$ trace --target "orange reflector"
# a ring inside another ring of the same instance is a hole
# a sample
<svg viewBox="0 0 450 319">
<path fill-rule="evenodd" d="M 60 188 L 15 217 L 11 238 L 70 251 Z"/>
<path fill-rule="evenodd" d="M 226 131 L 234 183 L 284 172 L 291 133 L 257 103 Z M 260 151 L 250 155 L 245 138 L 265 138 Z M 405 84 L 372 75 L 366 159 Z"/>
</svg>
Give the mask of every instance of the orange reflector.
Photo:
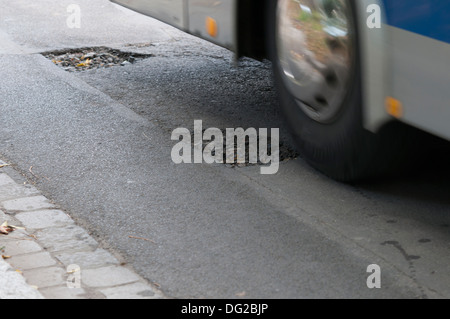
<svg viewBox="0 0 450 319">
<path fill-rule="evenodd" d="M 387 97 L 386 100 L 386 109 L 388 113 L 392 116 L 397 118 L 401 118 L 403 115 L 403 107 L 402 103 L 398 100 L 394 98 L 390 97 Z"/>
<path fill-rule="evenodd" d="M 206 29 L 208 34 L 212 37 L 217 37 L 218 33 L 218 28 L 217 21 L 214 19 L 210 17 L 207 17 L 206 20 Z"/>
</svg>

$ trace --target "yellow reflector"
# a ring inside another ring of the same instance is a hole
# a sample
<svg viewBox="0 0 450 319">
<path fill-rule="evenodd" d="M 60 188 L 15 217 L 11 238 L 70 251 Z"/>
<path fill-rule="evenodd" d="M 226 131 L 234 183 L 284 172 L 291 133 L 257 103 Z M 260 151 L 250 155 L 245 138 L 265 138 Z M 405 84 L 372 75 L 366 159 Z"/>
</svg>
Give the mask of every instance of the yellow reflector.
<svg viewBox="0 0 450 319">
<path fill-rule="evenodd" d="M 401 118 L 403 115 L 403 107 L 402 103 L 398 100 L 394 98 L 390 97 L 387 97 L 386 100 L 386 109 L 388 113 L 392 116 L 397 118 Z"/>
<path fill-rule="evenodd" d="M 218 33 L 218 28 L 217 21 L 214 19 L 210 17 L 207 17 L 206 20 L 206 29 L 208 34 L 212 37 L 217 37 Z"/>
</svg>

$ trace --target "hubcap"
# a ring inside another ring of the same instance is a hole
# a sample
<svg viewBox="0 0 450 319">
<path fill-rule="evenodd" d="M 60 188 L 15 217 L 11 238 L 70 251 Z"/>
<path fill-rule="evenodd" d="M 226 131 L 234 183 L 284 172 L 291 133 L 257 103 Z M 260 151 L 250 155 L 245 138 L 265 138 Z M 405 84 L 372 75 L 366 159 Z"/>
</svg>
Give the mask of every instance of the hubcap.
<svg viewBox="0 0 450 319">
<path fill-rule="evenodd" d="M 289 91 L 305 114 L 315 121 L 322 123 L 329 123 L 334 119 L 341 109 L 348 90 L 353 58 L 353 36 L 350 10 L 346 0 L 278 0 L 276 30 L 278 53 L 283 79 Z"/>
</svg>

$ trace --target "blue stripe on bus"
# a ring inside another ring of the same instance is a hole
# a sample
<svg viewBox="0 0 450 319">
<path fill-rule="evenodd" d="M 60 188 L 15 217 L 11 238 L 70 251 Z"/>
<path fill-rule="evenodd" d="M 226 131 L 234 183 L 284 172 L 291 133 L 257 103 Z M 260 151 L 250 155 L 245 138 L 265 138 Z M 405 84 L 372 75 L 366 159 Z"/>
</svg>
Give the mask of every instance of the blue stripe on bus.
<svg viewBox="0 0 450 319">
<path fill-rule="evenodd" d="M 386 11 L 388 25 L 400 28 L 445 42 L 450 43 L 450 0 L 382 0 Z"/>
</svg>

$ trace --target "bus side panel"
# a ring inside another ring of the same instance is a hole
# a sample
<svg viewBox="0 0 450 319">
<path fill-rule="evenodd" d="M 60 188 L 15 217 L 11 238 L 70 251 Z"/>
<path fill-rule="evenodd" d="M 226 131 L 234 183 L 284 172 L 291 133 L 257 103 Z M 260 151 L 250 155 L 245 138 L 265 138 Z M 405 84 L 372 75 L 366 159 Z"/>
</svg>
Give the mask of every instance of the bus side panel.
<svg viewBox="0 0 450 319">
<path fill-rule="evenodd" d="M 201 1 L 197 0 L 189 0 L 188 8 L 189 14 L 189 31 L 190 33 L 227 48 L 233 51 L 236 51 L 236 23 L 237 15 L 236 0 L 205 0 Z M 209 28 L 216 27 L 216 35 L 210 32 L 214 30 L 208 30 L 208 20 L 209 22 Z"/>
<path fill-rule="evenodd" d="M 388 65 L 390 50 L 387 30 L 385 27 L 386 19 L 383 10 L 382 15 L 382 28 L 377 28 L 371 29 L 367 27 L 367 8 L 371 5 L 376 4 L 383 8 L 381 0 L 354 0 L 357 19 L 357 26 L 359 33 L 359 40 L 361 64 L 362 89 L 363 101 L 363 124 L 366 129 L 373 132 L 377 132 L 384 124 L 392 120 L 386 111 L 384 105 L 386 97 L 389 95 L 391 85 L 390 78 L 390 71 Z"/>
<path fill-rule="evenodd" d="M 178 28 L 187 31 L 188 23 L 186 14 L 187 10 L 187 0 L 110 0 L 113 2 L 121 5 L 125 7 L 141 13 L 147 15 Z"/>
<path fill-rule="evenodd" d="M 450 88 L 449 84 L 450 68 L 450 44 L 394 27 L 389 27 L 391 36 L 392 56 L 391 64 L 393 89 L 393 96 L 402 102 L 404 111 L 401 120 L 407 123 L 444 138 L 450 139 Z"/>
<path fill-rule="evenodd" d="M 383 0 L 386 12 L 388 24 L 394 27 L 405 30 L 444 42 L 450 43 L 450 1 L 446 0 L 437 1 L 435 0 Z"/>
<path fill-rule="evenodd" d="M 391 78 L 392 88 L 391 96 L 401 101 L 403 108 L 402 121 L 444 138 L 450 139 L 450 103 L 449 77 L 450 73 L 450 0 L 441 1 L 429 0 L 383 0 L 387 17 L 387 30 L 389 35 L 390 61 Z"/>
</svg>

